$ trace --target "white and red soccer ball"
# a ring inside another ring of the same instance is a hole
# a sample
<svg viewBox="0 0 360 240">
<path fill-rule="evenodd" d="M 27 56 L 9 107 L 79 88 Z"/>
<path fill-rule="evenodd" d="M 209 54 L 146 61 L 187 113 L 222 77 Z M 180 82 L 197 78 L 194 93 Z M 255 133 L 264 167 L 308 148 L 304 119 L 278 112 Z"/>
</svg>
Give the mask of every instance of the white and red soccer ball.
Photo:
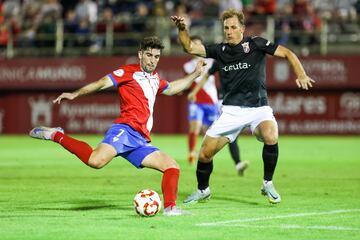
<svg viewBox="0 0 360 240">
<path fill-rule="evenodd" d="M 134 198 L 134 206 L 135 210 L 139 215 L 148 217 L 156 215 L 161 209 L 161 201 L 160 197 L 158 193 L 150 189 L 146 189 L 137 193 L 135 197 Z"/>
</svg>

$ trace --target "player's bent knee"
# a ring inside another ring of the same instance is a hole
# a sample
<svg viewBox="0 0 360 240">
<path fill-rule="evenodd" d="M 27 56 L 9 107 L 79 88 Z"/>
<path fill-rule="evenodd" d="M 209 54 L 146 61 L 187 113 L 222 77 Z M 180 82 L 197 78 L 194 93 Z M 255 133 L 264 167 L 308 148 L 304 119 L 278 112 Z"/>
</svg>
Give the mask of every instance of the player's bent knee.
<svg viewBox="0 0 360 240">
<path fill-rule="evenodd" d="M 173 168 L 180 169 L 180 167 L 178 163 L 173 159 L 170 158 L 169 162 L 168 160 L 165 167 L 165 171 L 167 169 Z"/>
<path fill-rule="evenodd" d="M 93 158 L 91 156 L 88 162 L 88 165 L 93 168 L 96 169 L 100 169 L 105 166 L 105 162 L 104 159 L 98 158 Z"/>
<path fill-rule="evenodd" d="M 201 150 L 199 154 L 199 158 L 198 161 L 206 163 L 209 162 L 211 162 L 213 158 L 213 154 L 210 153 L 206 151 L 202 150 Z"/>
<path fill-rule="evenodd" d="M 165 171 L 169 169 L 175 169 L 180 170 L 180 169 L 179 165 L 171 165 L 173 166 L 168 166 L 163 169 L 163 171 Z"/>
<path fill-rule="evenodd" d="M 263 142 L 268 145 L 273 145 L 277 143 L 278 141 L 278 137 L 273 135 L 264 135 L 263 138 Z"/>
<path fill-rule="evenodd" d="M 93 168 L 96 169 L 101 169 L 104 165 L 100 163 L 96 162 L 92 162 L 91 164 L 90 161 L 88 165 Z"/>
</svg>

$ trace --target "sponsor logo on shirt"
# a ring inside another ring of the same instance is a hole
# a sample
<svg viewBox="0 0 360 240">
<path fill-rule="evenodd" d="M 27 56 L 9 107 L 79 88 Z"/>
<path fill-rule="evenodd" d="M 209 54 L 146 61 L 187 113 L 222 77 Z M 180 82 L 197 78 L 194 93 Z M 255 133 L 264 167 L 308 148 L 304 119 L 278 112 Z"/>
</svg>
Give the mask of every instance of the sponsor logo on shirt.
<svg viewBox="0 0 360 240">
<path fill-rule="evenodd" d="M 245 53 L 249 53 L 250 49 L 249 44 L 249 42 L 244 42 L 246 43 L 241 44 Z"/>
<path fill-rule="evenodd" d="M 251 65 L 245 62 L 241 62 L 234 64 L 226 66 L 225 66 L 222 68 L 225 72 L 237 70 L 248 69 Z"/>
<path fill-rule="evenodd" d="M 124 74 L 124 70 L 123 69 L 119 69 L 115 71 L 114 70 L 113 74 L 118 77 L 122 77 Z"/>
</svg>

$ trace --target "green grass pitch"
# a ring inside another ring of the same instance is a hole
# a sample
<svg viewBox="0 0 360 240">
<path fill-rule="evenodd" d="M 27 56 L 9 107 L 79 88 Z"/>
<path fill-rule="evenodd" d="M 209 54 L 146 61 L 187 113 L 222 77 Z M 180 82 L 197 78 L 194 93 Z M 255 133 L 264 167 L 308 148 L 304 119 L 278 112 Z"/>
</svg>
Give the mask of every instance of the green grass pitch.
<svg viewBox="0 0 360 240">
<path fill-rule="evenodd" d="M 15 239 L 62 239 L 66 240 L 97 239 L 155 239 L 159 240 L 180 239 L 236 239 L 267 240 L 308 239 L 325 240 L 334 239 L 345 240 L 360 239 L 360 137 L 320 136 L 295 137 L 287 136 L 280 136 L 280 156 L 274 182 L 283 199 L 279 205 L 271 205 L 260 193 L 262 175 L 261 144 L 248 135 L 240 137 L 239 142 L 243 159 L 249 160 L 251 165 L 244 177 L 238 177 L 227 148 L 223 149 L 214 159 L 214 170 L 210 181 L 212 193 L 212 198 L 209 202 L 187 206 L 182 205 L 182 200 L 196 188 L 195 166 L 187 163 L 187 143 L 184 135 L 169 136 L 153 135 L 153 144 L 172 156 L 178 161 L 182 168 L 180 180 L 178 202 L 180 206 L 192 212 L 191 216 L 165 217 L 161 213 L 151 219 L 137 216 L 132 205 L 134 194 L 145 188 L 151 188 L 161 193 L 161 173 L 148 169 L 138 170 L 121 158 L 116 158 L 107 166 L 100 170 L 91 169 L 57 144 L 33 139 L 26 136 L 10 136 L 2 135 L 0 139 L 0 240 Z M 102 136 L 83 136 L 76 136 L 87 141 L 94 147 L 101 140 Z"/>
</svg>

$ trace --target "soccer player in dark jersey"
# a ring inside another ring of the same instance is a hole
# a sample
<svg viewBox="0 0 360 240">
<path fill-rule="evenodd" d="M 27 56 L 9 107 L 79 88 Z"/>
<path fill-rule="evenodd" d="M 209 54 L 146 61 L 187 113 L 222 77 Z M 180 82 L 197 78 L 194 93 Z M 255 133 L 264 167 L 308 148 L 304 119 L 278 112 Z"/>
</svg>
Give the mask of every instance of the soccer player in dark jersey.
<svg viewBox="0 0 360 240">
<path fill-rule="evenodd" d="M 237 142 L 237 137 L 234 141 L 229 143 L 229 150 L 232 158 L 235 164 L 235 168 L 237 171 L 239 176 L 244 176 L 244 171 L 248 168 L 249 164 L 249 162 L 245 160 L 241 160 L 240 149 Z M 217 62 L 213 61 L 207 72 L 205 72 L 202 78 L 196 87 L 188 94 L 188 98 L 190 99 L 194 97 L 202 86 L 208 81 L 209 77 L 213 75 L 217 72 L 219 71 Z M 223 84 L 222 82 L 219 89 L 218 88 L 218 93 L 219 97 L 218 104 L 219 111 L 221 112 L 223 98 L 224 94 L 223 89 L 221 86 Z M 221 83 L 221 78 L 220 77 L 220 81 Z"/>
<path fill-rule="evenodd" d="M 232 9 L 228 9 L 222 13 L 221 17 L 225 39 L 225 43 L 207 45 L 197 44 L 190 40 L 188 30 L 183 18 L 178 16 L 171 16 L 179 31 L 179 39 L 185 51 L 191 54 L 208 58 L 214 58 L 219 64 L 219 73 L 223 83 L 224 95 L 222 114 L 213 124 L 206 133 L 200 150 L 196 174 L 199 188 L 183 202 L 190 203 L 210 198 L 209 178 L 213 169 L 213 156 L 229 142 L 233 142 L 241 131 L 246 127 L 250 127 L 253 134 L 264 143 L 262 154 L 264 166 L 264 173 L 261 193 L 266 196 L 271 203 L 281 203 L 281 198 L 276 190 L 272 181 L 278 158 L 278 127 L 272 109 L 268 106 L 265 70 L 265 58 L 267 54 L 286 59 L 292 67 L 297 77 L 295 81 L 299 88 L 308 90 L 314 81 L 308 77 L 297 56 L 287 48 L 273 43 L 263 38 L 254 36 L 244 38 L 245 20 L 242 12 Z"/>
<path fill-rule="evenodd" d="M 187 212 L 176 207 L 176 203 L 179 174 L 180 171 L 179 166 L 174 159 L 150 144 L 150 133 L 153 123 L 153 107 L 155 102 L 156 96 L 161 93 L 167 95 L 174 95 L 191 86 L 192 82 L 202 73 L 204 61 L 199 61 L 192 73 L 180 79 L 171 82 L 161 79 L 159 75 L 155 70 L 160 59 L 161 50 L 164 48 L 162 42 L 156 37 L 146 37 L 140 44 L 138 54 L 139 64 L 123 65 L 116 70 L 110 73 L 99 80 L 85 86 L 76 91 L 69 93 L 63 93 L 53 101 L 59 104 L 64 100 L 70 100 L 114 86 L 118 89 L 120 105 L 120 114 L 108 131 L 100 144 L 94 149 L 85 142 L 73 138 L 65 134 L 62 128 L 36 127 L 30 131 L 30 136 L 36 138 L 56 142 L 75 155 L 83 162 L 87 165 L 93 168 L 100 169 L 110 162 L 114 157 L 121 156 L 138 168 L 146 167 L 158 170 L 163 173 L 162 184 L 161 183 L 164 201 L 164 215 L 173 216 L 186 214 Z"/>
</svg>

